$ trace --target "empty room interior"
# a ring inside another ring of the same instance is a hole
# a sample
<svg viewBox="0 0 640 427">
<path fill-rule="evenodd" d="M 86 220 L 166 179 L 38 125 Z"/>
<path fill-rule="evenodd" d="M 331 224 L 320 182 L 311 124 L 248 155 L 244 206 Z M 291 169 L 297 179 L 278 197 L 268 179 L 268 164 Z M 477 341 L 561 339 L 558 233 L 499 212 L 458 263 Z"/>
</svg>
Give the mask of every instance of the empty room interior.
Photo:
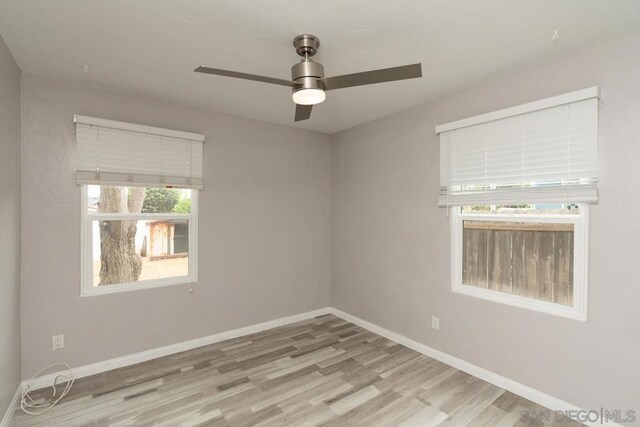
<svg viewBox="0 0 640 427">
<path fill-rule="evenodd" d="M 639 0 L 264 0 L 0 0 L 0 426 L 640 426 L 640 222 L 633 216 L 640 206 L 640 32 Z"/>
</svg>

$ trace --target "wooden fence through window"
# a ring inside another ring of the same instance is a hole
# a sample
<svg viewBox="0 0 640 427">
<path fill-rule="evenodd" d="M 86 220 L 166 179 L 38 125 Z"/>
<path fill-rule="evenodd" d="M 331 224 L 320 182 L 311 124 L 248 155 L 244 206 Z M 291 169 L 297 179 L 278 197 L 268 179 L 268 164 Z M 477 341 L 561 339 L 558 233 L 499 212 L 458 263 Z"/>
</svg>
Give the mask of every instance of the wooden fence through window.
<svg viewBox="0 0 640 427">
<path fill-rule="evenodd" d="M 571 305 L 573 298 L 573 224 L 523 223 L 479 221 L 464 221 L 463 246 L 463 284 L 565 305 Z"/>
</svg>

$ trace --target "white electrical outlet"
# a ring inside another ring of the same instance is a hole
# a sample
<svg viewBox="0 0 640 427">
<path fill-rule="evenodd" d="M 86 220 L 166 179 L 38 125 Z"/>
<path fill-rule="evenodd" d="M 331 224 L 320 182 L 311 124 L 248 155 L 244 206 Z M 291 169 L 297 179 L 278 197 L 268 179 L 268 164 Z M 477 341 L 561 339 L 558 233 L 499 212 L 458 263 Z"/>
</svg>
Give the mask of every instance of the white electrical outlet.
<svg viewBox="0 0 640 427">
<path fill-rule="evenodd" d="M 65 335 L 61 334 L 60 335 L 56 335 L 52 336 L 52 350 L 58 350 L 64 348 L 64 336 Z"/>
<path fill-rule="evenodd" d="M 433 316 L 432 317 L 432 328 L 438 330 L 439 330 L 439 317 Z"/>
</svg>

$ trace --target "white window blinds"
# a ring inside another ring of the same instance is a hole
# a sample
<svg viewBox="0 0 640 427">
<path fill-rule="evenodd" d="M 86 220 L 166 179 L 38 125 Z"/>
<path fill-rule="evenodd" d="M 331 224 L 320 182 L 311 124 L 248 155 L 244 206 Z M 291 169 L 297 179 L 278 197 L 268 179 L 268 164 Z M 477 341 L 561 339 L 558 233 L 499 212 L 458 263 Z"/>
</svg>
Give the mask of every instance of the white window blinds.
<svg viewBox="0 0 640 427">
<path fill-rule="evenodd" d="M 597 87 L 583 90 L 435 127 L 440 136 L 440 179 L 441 185 L 439 202 L 440 206 L 552 203 L 597 203 L 598 168 L 597 164 L 598 108 Z"/>
<path fill-rule="evenodd" d="M 80 185 L 88 184 L 103 185 L 175 187 L 203 190 L 203 148 L 205 137 L 198 134 L 152 127 L 85 116 L 75 115 L 74 120 L 76 124 L 76 182 Z"/>
</svg>

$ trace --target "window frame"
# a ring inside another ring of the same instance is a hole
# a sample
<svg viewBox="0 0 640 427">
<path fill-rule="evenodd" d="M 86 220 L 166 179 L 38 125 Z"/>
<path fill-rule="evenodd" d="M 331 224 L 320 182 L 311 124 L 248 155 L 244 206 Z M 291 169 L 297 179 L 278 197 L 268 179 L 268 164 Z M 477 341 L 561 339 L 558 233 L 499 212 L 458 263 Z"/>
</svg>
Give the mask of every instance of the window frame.
<svg viewBox="0 0 640 427">
<path fill-rule="evenodd" d="M 460 206 L 454 206 L 450 208 L 451 242 L 451 289 L 455 293 L 526 309 L 582 321 L 587 321 L 588 297 L 588 226 L 589 208 L 587 204 L 579 204 L 579 214 L 462 214 Z M 573 280 L 573 306 L 568 306 L 521 296 L 463 284 L 463 224 L 464 220 L 502 222 L 566 223 L 574 225 Z"/>
<path fill-rule="evenodd" d="M 88 204 L 88 185 L 81 185 L 81 265 L 80 269 L 81 277 L 81 297 L 85 297 L 148 289 L 178 285 L 192 285 L 198 282 L 198 260 L 197 252 L 198 244 L 197 240 L 198 232 L 198 190 L 191 189 L 191 213 L 142 213 L 138 214 L 124 213 L 90 213 L 87 208 Z M 188 275 L 102 286 L 93 286 L 93 243 L 92 222 L 102 220 L 139 220 L 164 219 L 187 219 L 189 224 Z"/>
</svg>

